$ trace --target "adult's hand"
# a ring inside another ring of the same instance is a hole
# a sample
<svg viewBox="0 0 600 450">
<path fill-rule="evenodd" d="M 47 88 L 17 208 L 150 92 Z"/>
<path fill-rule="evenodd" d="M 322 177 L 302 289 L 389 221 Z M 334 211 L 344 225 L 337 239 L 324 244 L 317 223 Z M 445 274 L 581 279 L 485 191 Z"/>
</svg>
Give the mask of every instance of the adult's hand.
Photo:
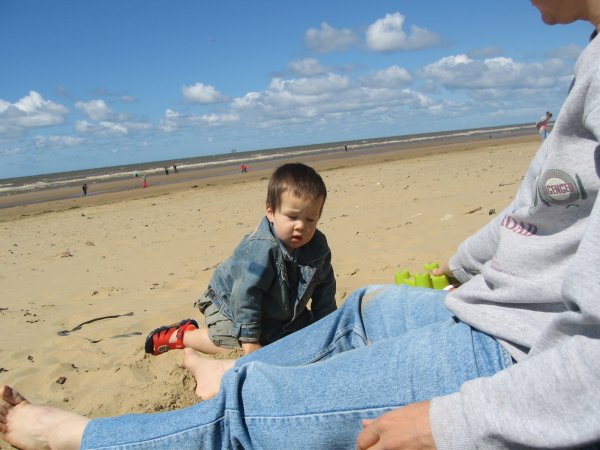
<svg viewBox="0 0 600 450">
<path fill-rule="evenodd" d="M 436 276 L 445 275 L 448 277 L 452 277 L 453 276 L 452 272 L 449 267 L 449 263 L 447 262 L 443 262 L 438 268 L 431 270 L 431 273 Z"/>
<path fill-rule="evenodd" d="M 446 262 L 441 264 L 439 268 L 431 270 L 431 274 L 438 276 L 445 275 L 448 279 L 450 283 L 453 287 L 448 290 L 454 290 L 461 284 L 454 277 L 452 272 L 450 269 L 449 264 L 450 263 Z"/>
<path fill-rule="evenodd" d="M 367 450 L 390 449 L 394 450 L 407 449 L 421 450 L 428 449 L 436 449 L 429 420 L 429 400 L 424 402 L 414 403 L 387 413 L 375 419 L 369 420 L 363 420 L 363 431 L 358 435 L 357 450 Z"/>
</svg>

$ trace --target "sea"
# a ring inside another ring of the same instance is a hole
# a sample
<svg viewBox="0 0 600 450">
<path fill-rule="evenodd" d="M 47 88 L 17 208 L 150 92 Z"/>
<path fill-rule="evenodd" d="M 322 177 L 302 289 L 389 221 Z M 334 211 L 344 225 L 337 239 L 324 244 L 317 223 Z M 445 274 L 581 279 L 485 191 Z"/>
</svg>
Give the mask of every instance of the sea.
<svg viewBox="0 0 600 450">
<path fill-rule="evenodd" d="M 324 154 L 344 151 L 344 145 L 352 152 L 367 152 L 371 149 L 393 146 L 411 148 L 419 144 L 430 144 L 440 141 L 479 139 L 483 137 L 495 138 L 516 136 L 530 134 L 536 130 L 530 123 L 482 128 L 448 131 L 365 139 L 250 151 L 242 152 L 233 151 L 226 153 L 213 155 L 156 161 L 55 173 L 0 179 L 0 197 L 26 192 L 32 192 L 62 187 L 79 186 L 85 183 L 91 184 L 111 180 L 130 178 L 138 173 L 140 177 L 157 173 L 164 173 L 166 167 L 172 171 L 175 164 L 179 171 L 206 168 L 222 168 L 223 175 L 239 171 L 240 163 L 249 166 L 259 161 L 279 159 L 314 154 Z"/>
</svg>

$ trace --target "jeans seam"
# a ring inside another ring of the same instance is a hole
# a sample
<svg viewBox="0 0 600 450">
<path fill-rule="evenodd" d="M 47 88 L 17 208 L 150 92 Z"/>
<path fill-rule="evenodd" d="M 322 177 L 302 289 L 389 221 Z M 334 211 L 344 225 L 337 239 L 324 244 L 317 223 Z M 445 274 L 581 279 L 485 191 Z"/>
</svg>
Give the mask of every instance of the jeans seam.
<svg viewBox="0 0 600 450">
<path fill-rule="evenodd" d="M 320 361 L 335 351 L 337 347 L 335 344 L 350 334 L 355 334 L 359 335 L 362 341 L 366 344 L 366 338 L 360 333 L 356 333 L 356 327 L 346 328 L 343 332 L 335 334 L 331 344 L 324 350 L 314 355 L 310 358 L 304 361 L 299 362 L 299 365 L 305 365 Z"/>
</svg>

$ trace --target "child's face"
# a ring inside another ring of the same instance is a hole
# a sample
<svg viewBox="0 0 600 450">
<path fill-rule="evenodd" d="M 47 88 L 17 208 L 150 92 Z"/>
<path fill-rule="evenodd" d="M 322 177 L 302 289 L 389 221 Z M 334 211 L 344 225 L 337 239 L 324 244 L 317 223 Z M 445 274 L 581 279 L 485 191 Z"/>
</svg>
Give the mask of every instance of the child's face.
<svg viewBox="0 0 600 450">
<path fill-rule="evenodd" d="M 313 237 L 316 230 L 323 202 L 322 198 L 315 200 L 307 199 L 296 196 L 286 191 L 281 195 L 279 209 L 274 212 L 270 205 L 267 205 L 266 214 L 269 221 L 273 224 L 276 235 L 284 244 L 290 253 L 308 243 Z"/>
</svg>

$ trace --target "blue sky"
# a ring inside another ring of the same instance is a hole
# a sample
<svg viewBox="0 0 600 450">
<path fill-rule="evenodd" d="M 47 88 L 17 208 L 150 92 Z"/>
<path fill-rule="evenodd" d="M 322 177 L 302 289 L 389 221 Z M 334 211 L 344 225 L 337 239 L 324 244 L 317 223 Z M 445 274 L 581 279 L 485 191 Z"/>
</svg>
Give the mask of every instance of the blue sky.
<svg viewBox="0 0 600 450">
<path fill-rule="evenodd" d="M 336 141 L 529 122 L 534 122 L 547 109 L 557 112 L 567 91 L 575 58 L 586 44 L 591 25 L 546 26 L 527 0 L 484 1 L 480 0 L 306 0 L 298 1 L 268 0 L 0 0 L 0 178 L 203 155 Z"/>
</svg>

